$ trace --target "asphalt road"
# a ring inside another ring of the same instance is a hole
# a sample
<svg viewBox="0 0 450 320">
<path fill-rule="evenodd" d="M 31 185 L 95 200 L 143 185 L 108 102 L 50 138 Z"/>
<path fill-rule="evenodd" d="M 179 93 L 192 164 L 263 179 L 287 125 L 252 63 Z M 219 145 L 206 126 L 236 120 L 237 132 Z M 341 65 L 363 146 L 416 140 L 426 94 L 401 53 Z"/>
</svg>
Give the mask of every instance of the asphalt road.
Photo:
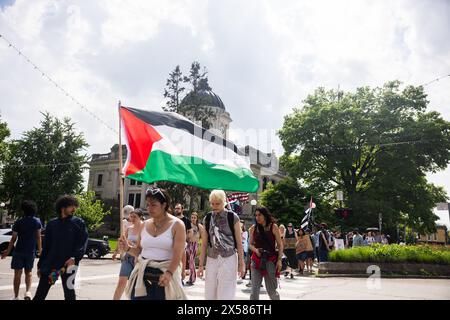
<svg viewBox="0 0 450 320">
<path fill-rule="evenodd" d="M 329 300 L 345 300 L 354 299 L 358 300 L 401 299 L 415 299 L 424 300 L 429 299 L 450 300 L 450 279 L 411 279 L 335 278 L 319 278 L 312 276 L 297 276 L 293 279 L 281 278 L 278 291 L 282 300 L 314 300 L 318 299 Z M 86 258 L 81 263 L 76 282 L 77 298 L 81 300 L 108 300 L 112 299 L 118 277 L 120 262 L 105 258 L 98 260 L 90 260 Z M 10 300 L 13 295 L 12 285 L 13 273 L 10 267 L 11 258 L 9 257 L 4 260 L 0 260 L 0 300 Z M 204 280 L 198 279 L 194 286 L 184 288 L 189 299 L 204 299 Z M 63 300 L 63 290 L 59 280 L 48 294 L 48 300 Z M 250 288 L 246 287 L 247 280 L 237 286 L 236 299 L 248 300 L 250 295 Z M 35 271 L 33 271 L 33 283 L 31 291 L 34 296 L 38 281 Z M 269 300 L 268 296 L 264 289 L 261 289 L 261 300 Z M 25 291 L 23 281 L 19 296 L 22 300 Z"/>
</svg>

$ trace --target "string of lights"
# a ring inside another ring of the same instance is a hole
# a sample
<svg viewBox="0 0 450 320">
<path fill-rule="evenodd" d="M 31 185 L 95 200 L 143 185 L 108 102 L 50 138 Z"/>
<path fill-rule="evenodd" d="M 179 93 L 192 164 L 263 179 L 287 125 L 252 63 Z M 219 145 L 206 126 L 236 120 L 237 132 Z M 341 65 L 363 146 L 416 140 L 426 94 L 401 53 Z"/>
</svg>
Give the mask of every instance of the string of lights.
<svg viewBox="0 0 450 320">
<path fill-rule="evenodd" d="M 11 168 L 28 167 L 32 168 L 33 167 L 49 167 L 66 166 L 74 164 L 88 164 L 88 162 L 83 160 L 84 161 L 77 161 L 61 163 L 43 164 L 20 164 L 14 165 L 8 164 L 1 166 L 4 168 Z"/>
<path fill-rule="evenodd" d="M 424 84 L 422 84 L 423 87 L 427 86 L 435 82 L 437 82 L 441 80 L 442 79 L 447 78 L 445 77 L 450 77 L 450 74 L 446 74 L 448 75 L 444 75 L 428 82 Z"/>
<path fill-rule="evenodd" d="M 86 112 L 95 119 L 101 123 L 110 130 L 118 135 L 118 131 L 109 125 L 82 103 L 55 81 L 46 73 L 38 66 L 18 48 L 1 34 L 0 35 L 0 39 L 2 39 L 10 48 L 14 50 L 29 64 L 58 89 L 68 98 L 70 99 L 84 111 Z"/>
</svg>

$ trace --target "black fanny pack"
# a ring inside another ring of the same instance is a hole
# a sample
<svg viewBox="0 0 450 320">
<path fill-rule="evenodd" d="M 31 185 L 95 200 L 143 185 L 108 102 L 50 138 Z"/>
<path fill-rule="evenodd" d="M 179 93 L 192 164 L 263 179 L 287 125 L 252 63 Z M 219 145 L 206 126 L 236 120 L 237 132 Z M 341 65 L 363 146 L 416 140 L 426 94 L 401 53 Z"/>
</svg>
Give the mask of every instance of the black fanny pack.
<svg viewBox="0 0 450 320">
<path fill-rule="evenodd" d="M 147 267 L 144 274 L 144 281 L 150 285 L 154 283 L 154 284 L 158 284 L 160 276 L 163 274 L 163 271 L 159 269 Z"/>
</svg>

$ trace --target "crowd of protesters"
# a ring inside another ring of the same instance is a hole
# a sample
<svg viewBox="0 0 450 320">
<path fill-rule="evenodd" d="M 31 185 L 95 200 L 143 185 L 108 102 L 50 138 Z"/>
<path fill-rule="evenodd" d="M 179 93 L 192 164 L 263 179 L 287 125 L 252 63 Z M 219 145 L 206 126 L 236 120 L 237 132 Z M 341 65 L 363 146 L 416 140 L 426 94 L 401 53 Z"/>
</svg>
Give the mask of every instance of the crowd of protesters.
<svg viewBox="0 0 450 320">
<path fill-rule="evenodd" d="M 289 278 L 311 274 L 315 263 L 328 261 L 328 252 L 338 249 L 370 245 L 374 243 L 389 244 L 389 238 L 375 230 L 362 233 L 357 229 L 345 234 L 332 231 L 324 223 L 305 228 L 296 228 L 293 222 L 278 225 L 267 208 L 257 207 L 254 214 L 254 221 L 249 226 L 227 207 L 227 198 L 224 190 L 213 190 L 209 197 L 211 209 L 201 220 L 197 212 L 192 212 L 188 218 L 181 203 L 176 203 L 173 215 L 170 196 L 164 189 L 150 188 L 146 192 L 146 201 L 150 219 L 144 220 L 142 211 L 131 206 L 124 206 L 123 232 L 119 239 L 117 248 L 113 255 L 113 261 L 120 252 L 121 266 L 113 299 L 121 299 L 124 292 L 129 299 L 138 300 L 187 299 L 183 287 L 195 285 L 197 277 L 203 278 L 206 264 L 205 287 L 205 300 L 234 300 L 237 285 L 249 276 L 247 286 L 251 288 L 250 300 L 258 300 L 263 280 L 266 289 L 271 299 L 279 299 L 278 286 L 280 275 Z M 25 299 L 31 300 L 30 286 L 35 256 L 39 256 L 38 269 L 39 284 L 33 300 L 45 299 L 50 289 L 60 276 L 63 283 L 65 300 L 75 300 L 74 276 L 86 249 L 88 235 L 84 221 L 73 215 L 78 206 L 77 198 L 66 195 L 57 199 L 55 207 L 60 216 L 47 224 L 45 237 L 41 244 L 41 223 L 35 216 L 37 212 L 36 203 L 24 200 L 22 208 L 25 217 L 17 221 L 13 227 L 13 235 L 9 247 L 2 254 L 2 259 L 9 255 L 16 240 L 17 242 L 11 265 L 14 272 L 14 299 L 18 299 L 22 271 L 25 271 L 26 292 Z"/>
</svg>

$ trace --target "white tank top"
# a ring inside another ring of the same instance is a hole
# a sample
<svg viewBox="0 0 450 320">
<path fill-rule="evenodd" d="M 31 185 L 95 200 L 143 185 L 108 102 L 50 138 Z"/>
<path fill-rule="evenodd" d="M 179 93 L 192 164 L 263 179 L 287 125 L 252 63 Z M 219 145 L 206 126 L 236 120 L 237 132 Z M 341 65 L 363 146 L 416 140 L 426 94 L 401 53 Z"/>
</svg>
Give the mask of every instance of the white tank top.
<svg viewBox="0 0 450 320">
<path fill-rule="evenodd" d="M 174 220 L 169 228 L 163 233 L 155 237 L 149 234 L 147 230 L 146 221 L 141 232 L 141 248 L 142 246 L 141 257 L 146 259 L 158 261 L 162 261 L 171 260 L 173 255 L 173 240 L 172 229 L 176 220 Z"/>
</svg>

